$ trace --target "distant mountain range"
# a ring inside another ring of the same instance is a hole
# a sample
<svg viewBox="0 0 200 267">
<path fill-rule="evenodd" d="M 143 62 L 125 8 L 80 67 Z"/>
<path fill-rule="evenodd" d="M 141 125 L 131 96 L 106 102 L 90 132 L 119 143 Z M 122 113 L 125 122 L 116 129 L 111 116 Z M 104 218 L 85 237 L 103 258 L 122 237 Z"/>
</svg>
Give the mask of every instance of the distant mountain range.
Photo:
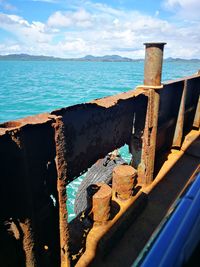
<svg viewBox="0 0 200 267">
<path fill-rule="evenodd" d="M 122 57 L 118 55 L 114 55 L 96 56 L 88 55 L 84 57 L 78 58 L 62 58 L 50 56 L 38 56 L 26 54 L 10 54 L 8 55 L 0 55 L 0 60 L 4 60 L 11 61 L 15 60 L 20 61 L 77 61 L 96 62 L 128 62 L 143 61 L 143 59 L 133 59 L 125 57 Z M 171 61 L 191 61 L 200 62 L 200 59 L 192 59 L 186 60 L 188 59 L 174 58 L 168 58 L 164 60 Z"/>
<path fill-rule="evenodd" d="M 24 54 L 12 54 L 8 55 L 0 55 L 0 60 L 11 60 L 30 61 L 87 61 L 94 62 L 92 61 L 99 62 L 125 62 L 136 61 L 132 59 L 131 58 L 123 57 L 116 55 L 108 55 L 100 57 L 100 56 L 95 57 L 97 56 L 88 55 L 84 57 L 78 58 L 62 58 L 50 56 L 39 56 Z"/>
<path fill-rule="evenodd" d="M 180 61 L 187 62 L 189 61 L 192 62 L 190 61 L 195 62 L 200 62 L 200 59 L 192 58 L 194 59 L 188 59 L 176 58 L 168 57 L 170 58 L 166 58 L 165 61 Z"/>
</svg>

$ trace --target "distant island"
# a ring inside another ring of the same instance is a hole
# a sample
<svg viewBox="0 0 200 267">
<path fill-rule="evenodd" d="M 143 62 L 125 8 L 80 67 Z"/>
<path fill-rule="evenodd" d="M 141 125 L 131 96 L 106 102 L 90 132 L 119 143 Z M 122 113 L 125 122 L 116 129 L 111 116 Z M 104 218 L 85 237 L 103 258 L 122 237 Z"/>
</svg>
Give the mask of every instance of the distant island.
<svg viewBox="0 0 200 267">
<path fill-rule="evenodd" d="M 50 56 L 40 56 L 24 54 L 10 54 L 8 55 L 0 55 L 0 60 L 5 60 L 12 61 L 10 60 L 27 61 L 78 61 L 97 62 L 126 62 L 137 61 L 130 58 L 118 56 L 119 55 L 114 55 L 96 56 L 88 55 L 84 57 L 78 58 L 62 58 Z"/>
<path fill-rule="evenodd" d="M 88 55 L 84 57 L 78 58 L 62 58 L 50 56 L 37 55 L 21 54 L 11 54 L 7 55 L 0 55 L 0 61 L 26 61 L 75 61 L 94 62 L 131 62 L 144 61 L 144 59 L 133 59 L 126 57 L 122 57 L 118 55 L 112 55 L 98 56 Z M 168 58 L 164 60 L 166 61 L 185 61 L 185 62 L 189 61 L 200 62 L 200 59 L 189 59 L 173 58 Z"/>
</svg>

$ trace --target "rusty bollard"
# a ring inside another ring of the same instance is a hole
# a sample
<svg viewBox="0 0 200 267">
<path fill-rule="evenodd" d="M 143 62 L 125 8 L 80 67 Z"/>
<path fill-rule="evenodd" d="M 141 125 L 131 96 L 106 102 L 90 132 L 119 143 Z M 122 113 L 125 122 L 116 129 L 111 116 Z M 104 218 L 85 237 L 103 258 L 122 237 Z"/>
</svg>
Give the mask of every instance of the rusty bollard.
<svg viewBox="0 0 200 267">
<path fill-rule="evenodd" d="M 117 165 L 113 170 L 113 176 L 112 185 L 113 191 L 115 196 L 121 200 L 126 200 L 130 198 L 132 194 L 133 187 L 136 180 L 137 172 L 132 166 L 126 165 Z"/>
<path fill-rule="evenodd" d="M 95 184 L 99 187 L 99 190 L 93 195 L 92 200 L 92 213 L 94 222 L 99 223 L 104 223 L 108 221 L 110 216 L 110 205 L 112 193 L 112 191 L 111 187 L 104 183 L 99 183 Z"/>
</svg>

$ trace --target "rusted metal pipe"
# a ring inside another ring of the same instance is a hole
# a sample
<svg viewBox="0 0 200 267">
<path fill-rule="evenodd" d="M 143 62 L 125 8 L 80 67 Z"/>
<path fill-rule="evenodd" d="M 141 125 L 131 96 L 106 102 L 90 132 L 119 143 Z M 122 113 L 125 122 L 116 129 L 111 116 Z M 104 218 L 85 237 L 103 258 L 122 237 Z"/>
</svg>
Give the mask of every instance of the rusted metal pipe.
<svg viewBox="0 0 200 267">
<path fill-rule="evenodd" d="M 163 51 L 165 43 L 145 43 L 146 48 L 145 55 L 144 80 L 144 89 L 148 90 L 149 98 L 145 126 L 143 137 L 142 153 L 141 162 L 138 167 L 138 179 L 139 183 L 144 184 L 150 184 L 153 180 L 154 166 L 156 145 L 157 129 L 158 118 L 160 98 L 159 90 L 156 89 L 162 89 L 161 83 L 162 69 L 163 55 Z"/>
<path fill-rule="evenodd" d="M 116 197 L 122 200 L 126 200 L 130 198 L 132 194 L 132 192 L 134 185 L 135 179 L 136 181 L 137 172 L 132 166 L 126 165 L 117 165 L 113 170 L 113 175 L 112 186 L 114 194 Z"/>
<path fill-rule="evenodd" d="M 144 85 L 148 85 L 153 86 L 151 85 L 157 86 L 161 85 L 162 66 L 163 58 L 163 53 L 164 45 L 167 43 L 161 43 L 145 43 L 144 45 L 146 46 L 145 55 L 144 77 Z"/>
<path fill-rule="evenodd" d="M 99 187 L 99 188 L 97 192 L 93 195 L 92 200 L 92 214 L 94 222 L 99 223 L 104 223 L 108 221 L 110 216 L 110 203 L 112 195 L 112 191 L 111 187 L 104 183 L 98 183 L 95 185 Z"/>
</svg>

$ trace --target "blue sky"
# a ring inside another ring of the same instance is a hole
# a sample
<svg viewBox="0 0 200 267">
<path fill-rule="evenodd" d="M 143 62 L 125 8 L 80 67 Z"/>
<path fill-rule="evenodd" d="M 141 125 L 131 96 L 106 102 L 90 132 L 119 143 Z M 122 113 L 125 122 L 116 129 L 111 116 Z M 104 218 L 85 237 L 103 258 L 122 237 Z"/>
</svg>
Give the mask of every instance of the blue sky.
<svg viewBox="0 0 200 267">
<path fill-rule="evenodd" d="M 95 55 L 116 54 L 133 58 L 139 58 L 144 57 L 144 53 L 143 42 L 162 41 L 167 42 L 165 53 L 165 57 L 200 58 L 200 0 L 96 0 L 0 0 L 0 54 L 23 53 L 27 53 L 37 55 L 49 55 L 63 57 L 79 57 L 91 54 Z"/>
</svg>

